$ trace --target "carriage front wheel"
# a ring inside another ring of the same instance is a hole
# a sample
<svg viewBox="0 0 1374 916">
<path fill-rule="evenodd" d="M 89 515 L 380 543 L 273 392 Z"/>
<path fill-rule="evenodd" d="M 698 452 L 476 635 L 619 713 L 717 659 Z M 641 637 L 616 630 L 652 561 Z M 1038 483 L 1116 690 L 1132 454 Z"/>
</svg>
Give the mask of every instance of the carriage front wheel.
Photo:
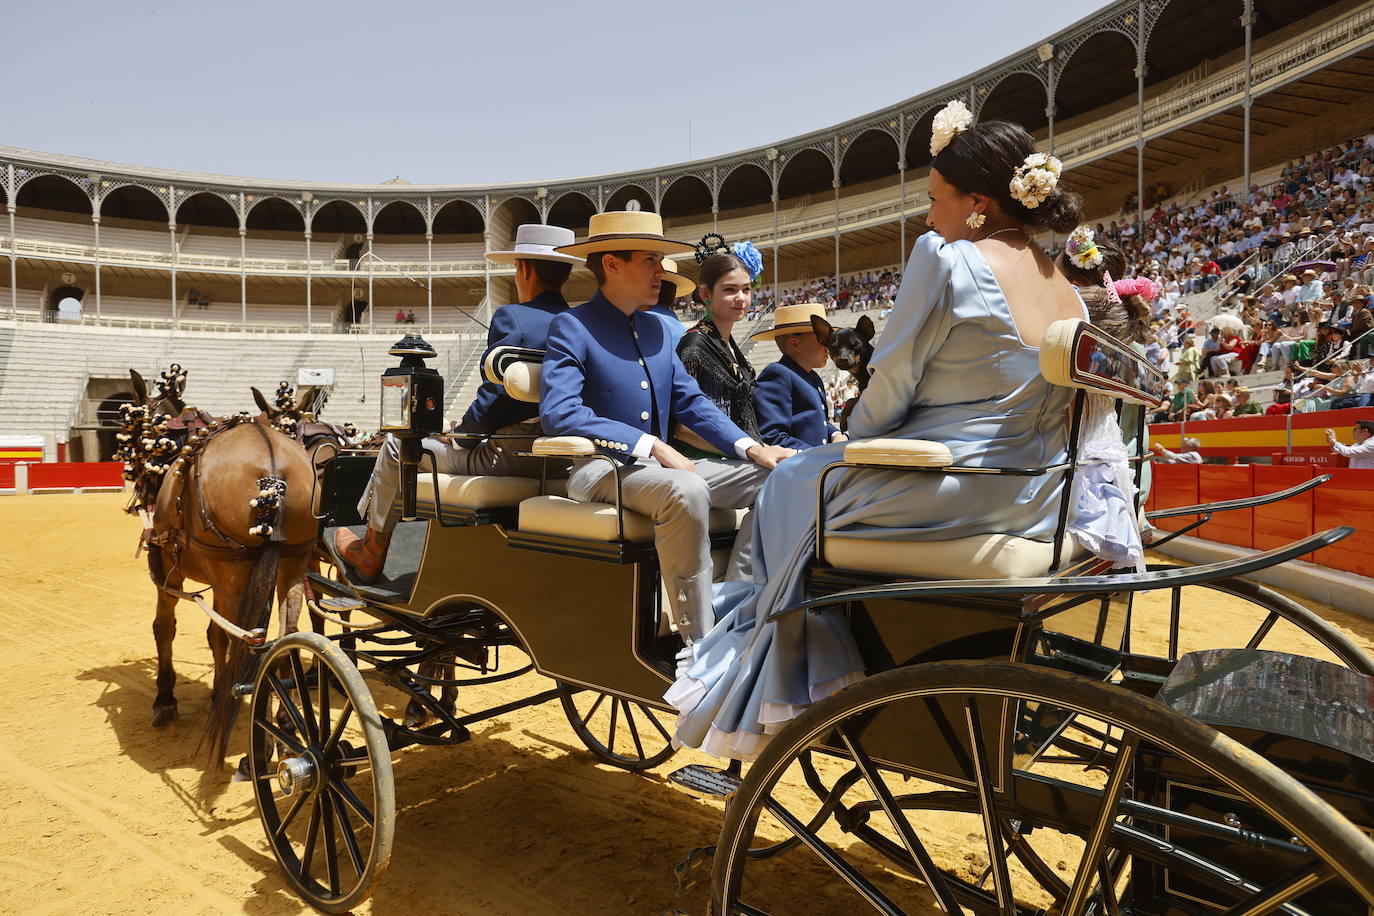
<svg viewBox="0 0 1374 916">
<path fill-rule="evenodd" d="M 268 842 L 293 890 L 313 906 L 328 913 L 345 913 L 367 897 L 389 863 L 394 833 L 395 803 L 390 750 L 377 708 L 359 671 L 339 647 L 318 633 L 298 632 L 279 639 L 263 656 L 252 692 L 249 767 L 258 809 Z"/>
<path fill-rule="evenodd" d="M 728 805 L 714 865 L 713 913 L 972 913 L 987 916 L 1219 913 L 1273 913 L 1365 916 L 1374 902 L 1374 845 L 1356 826 L 1290 776 L 1243 745 L 1149 697 L 1068 673 L 1023 664 L 950 662 L 919 665 L 882 672 L 814 705 L 773 738 L 747 773 Z M 810 751 L 830 792 L 792 783 L 799 759 Z M 796 837 L 802 849 L 780 859 L 760 860 L 749 849 Z"/>
<path fill-rule="evenodd" d="M 675 751 L 668 728 L 673 723 L 669 715 L 641 703 L 560 681 L 560 701 L 569 723 L 585 746 L 604 762 L 628 770 L 637 771 L 650 769 L 668 760 Z"/>
</svg>

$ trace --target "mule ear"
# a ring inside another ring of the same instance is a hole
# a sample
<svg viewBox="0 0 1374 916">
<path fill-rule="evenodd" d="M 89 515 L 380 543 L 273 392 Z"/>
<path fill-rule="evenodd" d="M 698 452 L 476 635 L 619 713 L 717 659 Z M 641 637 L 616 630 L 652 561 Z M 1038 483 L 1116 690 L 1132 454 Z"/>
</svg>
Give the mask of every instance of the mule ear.
<svg viewBox="0 0 1374 916">
<path fill-rule="evenodd" d="M 135 404 L 142 405 L 147 403 L 148 399 L 147 385 L 140 373 L 135 370 L 131 369 L 130 375 Z"/>
<path fill-rule="evenodd" d="M 279 411 L 274 407 L 270 405 L 264 395 L 254 386 L 250 386 L 255 402 L 260 409 L 270 418 L 275 417 Z"/>
<path fill-rule="evenodd" d="M 813 331 L 821 344 L 827 346 L 830 344 L 834 329 L 830 323 L 825 319 L 816 315 L 812 315 L 810 319 L 812 325 Z"/>
<path fill-rule="evenodd" d="M 868 315 L 862 315 L 856 324 L 855 328 L 862 338 L 867 342 L 871 342 L 877 332 L 874 323 Z"/>
</svg>

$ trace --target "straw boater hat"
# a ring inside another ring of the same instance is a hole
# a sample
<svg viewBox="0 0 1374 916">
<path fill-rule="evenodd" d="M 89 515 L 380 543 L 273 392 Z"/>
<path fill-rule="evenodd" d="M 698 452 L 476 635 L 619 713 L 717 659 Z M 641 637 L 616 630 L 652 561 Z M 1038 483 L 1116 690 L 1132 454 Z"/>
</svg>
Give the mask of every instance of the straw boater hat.
<svg viewBox="0 0 1374 916">
<path fill-rule="evenodd" d="M 825 319 L 825 304 L 813 302 L 799 304 L 780 306 L 774 311 L 774 326 L 752 334 L 751 338 L 758 340 L 772 340 L 781 336 L 812 331 L 813 327 L 811 321 L 813 316 Z"/>
<path fill-rule="evenodd" d="M 1302 277 L 1314 276 L 1313 277 L 1317 276 L 1317 271 L 1312 268 L 1308 268 L 1303 271 Z"/>
<path fill-rule="evenodd" d="M 665 275 L 665 280 L 673 284 L 679 297 L 689 296 L 696 288 L 696 283 L 678 271 L 676 261 L 669 258 L 663 258 L 662 265 Z"/>
<path fill-rule="evenodd" d="M 667 239 L 663 235 L 662 219 L 659 214 L 647 211 L 614 211 L 592 215 L 588 237 L 584 242 L 563 244 L 558 248 L 559 252 L 581 258 L 599 252 L 636 250 L 659 252 L 666 255 L 689 253 L 695 249 L 694 244 Z"/>
<path fill-rule="evenodd" d="M 584 262 L 582 258 L 559 253 L 554 248 L 575 242 L 575 235 L 571 230 L 556 226 L 537 224 L 528 224 L 517 227 L 513 250 L 487 252 L 485 256 L 488 260 L 511 265 L 517 260 L 539 260 L 583 266 Z"/>
</svg>

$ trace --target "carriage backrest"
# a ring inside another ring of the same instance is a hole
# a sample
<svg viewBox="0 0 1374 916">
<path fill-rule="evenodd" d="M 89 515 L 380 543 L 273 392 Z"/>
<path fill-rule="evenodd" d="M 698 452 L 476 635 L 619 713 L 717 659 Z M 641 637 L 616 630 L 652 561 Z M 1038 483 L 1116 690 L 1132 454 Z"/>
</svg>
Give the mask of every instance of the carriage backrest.
<svg viewBox="0 0 1374 916">
<path fill-rule="evenodd" d="M 510 346 L 501 346 L 492 349 L 484 359 L 482 368 L 484 377 L 487 381 L 503 386 L 507 394 L 515 400 L 531 403 L 538 403 L 540 396 L 540 386 L 543 350 Z"/>
<path fill-rule="evenodd" d="M 1082 319 L 1064 319 L 1049 325 L 1041 346 L 1039 361 L 1042 375 L 1052 384 L 1098 394 L 1151 408 L 1161 406 L 1168 398 L 1168 379 L 1164 372 L 1124 343 Z"/>
</svg>

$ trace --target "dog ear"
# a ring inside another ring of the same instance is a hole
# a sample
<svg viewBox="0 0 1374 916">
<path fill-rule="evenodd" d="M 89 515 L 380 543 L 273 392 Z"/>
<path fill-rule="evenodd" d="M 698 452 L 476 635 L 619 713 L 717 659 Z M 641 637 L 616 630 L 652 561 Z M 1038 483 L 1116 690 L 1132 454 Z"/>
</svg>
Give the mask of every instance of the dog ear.
<svg viewBox="0 0 1374 916">
<path fill-rule="evenodd" d="M 855 325 L 855 329 L 866 342 L 871 342 L 877 332 L 873 322 L 869 316 L 863 314 Z"/>
<path fill-rule="evenodd" d="M 264 395 L 254 386 L 250 386 L 254 400 L 257 405 L 270 419 L 276 417 L 281 411 L 269 404 Z"/>
<path fill-rule="evenodd" d="M 830 345 L 834 330 L 831 324 L 825 319 L 816 315 L 812 315 L 810 320 L 812 325 L 813 331 L 822 345 L 828 346 Z"/>
</svg>

